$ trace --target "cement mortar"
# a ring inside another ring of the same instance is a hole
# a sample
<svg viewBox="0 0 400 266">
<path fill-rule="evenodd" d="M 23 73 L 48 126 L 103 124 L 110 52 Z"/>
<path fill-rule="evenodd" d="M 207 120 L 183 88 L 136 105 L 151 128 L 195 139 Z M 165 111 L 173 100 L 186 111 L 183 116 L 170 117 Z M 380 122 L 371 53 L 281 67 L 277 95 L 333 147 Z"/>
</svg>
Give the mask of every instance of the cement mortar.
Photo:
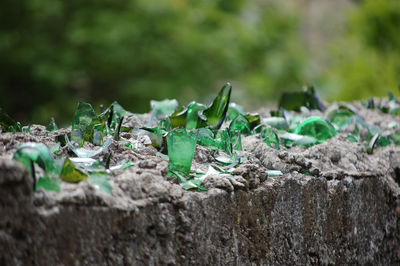
<svg viewBox="0 0 400 266">
<path fill-rule="evenodd" d="M 202 182 L 209 192 L 184 191 L 174 180 L 166 180 L 168 161 L 156 155 L 157 150 L 150 146 L 138 152 L 114 141 L 110 147 L 114 154 L 113 163 L 129 157 L 135 164 L 128 170 L 115 172 L 109 176 L 113 194 L 108 196 L 85 181 L 76 184 L 62 183 L 61 192 L 32 191 L 32 181 L 26 169 L 11 159 L 19 143 L 31 141 L 54 144 L 54 137 L 69 130 L 65 129 L 47 134 L 37 125 L 32 134 L 16 133 L 0 134 L 0 248 L 0 265 L 247 265 L 316 264 L 320 265 L 349 264 L 400 265 L 400 148 L 393 145 L 375 150 L 374 154 L 368 155 L 360 144 L 350 143 L 343 134 L 307 149 L 303 147 L 282 148 L 279 152 L 269 147 L 255 135 L 242 139 L 244 149 L 240 154 L 249 159 L 232 172 L 233 177 L 209 176 Z M 371 123 L 382 125 L 390 120 L 400 122 L 399 118 L 365 110 L 356 105 L 361 115 L 368 115 Z M 213 160 L 209 149 L 197 147 L 193 169 Z M 280 170 L 286 174 L 276 177 L 267 177 L 266 169 Z M 72 155 L 65 147 L 61 153 Z"/>
</svg>

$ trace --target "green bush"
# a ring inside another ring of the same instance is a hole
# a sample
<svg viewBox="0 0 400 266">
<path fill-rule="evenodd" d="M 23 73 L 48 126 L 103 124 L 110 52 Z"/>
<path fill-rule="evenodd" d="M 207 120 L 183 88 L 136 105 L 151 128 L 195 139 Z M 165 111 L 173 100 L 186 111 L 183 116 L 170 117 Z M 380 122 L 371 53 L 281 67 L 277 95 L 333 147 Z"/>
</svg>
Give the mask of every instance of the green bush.
<svg viewBox="0 0 400 266">
<path fill-rule="evenodd" d="M 116 99 L 128 109 L 137 112 L 149 111 L 149 100 L 175 97 L 183 103 L 193 99 L 200 99 L 217 91 L 225 81 L 232 81 L 237 89 L 258 97 L 267 97 L 278 93 L 280 89 L 294 87 L 302 83 L 301 78 L 305 59 L 298 34 L 299 21 L 292 9 L 270 2 L 260 3 L 241 0 L 212 0 L 196 1 L 174 0 L 163 1 L 147 0 L 112 0 L 78 1 L 44 0 L 16 1 L 6 0 L 1 3 L 0 26 L 0 54 L 2 54 L 0 84 L 4 108 L 18 120 L 45 123 L 55 114 L 57 121 L 69 121 L 78 100 L 107 105 Z"/>
</svg>

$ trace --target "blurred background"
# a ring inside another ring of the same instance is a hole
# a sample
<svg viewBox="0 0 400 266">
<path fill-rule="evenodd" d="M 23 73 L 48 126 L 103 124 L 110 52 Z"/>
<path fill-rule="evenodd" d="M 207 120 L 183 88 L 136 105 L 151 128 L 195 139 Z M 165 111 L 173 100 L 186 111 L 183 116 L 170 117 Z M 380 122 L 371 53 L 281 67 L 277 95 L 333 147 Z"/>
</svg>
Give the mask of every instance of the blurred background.
<svg viewBox="0 0 400 266">
<path fill-rule="evenodd" d="M 31 123 L 47 124 L 53 115 L 59 124 L 70 123 L 78 100 L 89 102 L 98 110 L 101 103 L 105 106 L 116 100 L 128 110 L 137 113 L 150 111 L 149 100 L 154 99 L 175 98 L 184 106 L 192 100 L 208 104 L 226 81 L 231 81 L 233 85 L 233 100 L 246 107 L 250 111 L 267 104 L 276 103 L 281 92 L 298 89 L 305 85 L 315 85 L 318 93 L 325 100 L 352 100 L 376 96 L 384 96 L 387 91 L 398 92 L 400 73 L 400 0 L 252 0 L 204 0 L 200 1 L 182 0 L 2 0 L 0 4 L 0 106 L 11 116 L 24 124 Z"/>
</svg>

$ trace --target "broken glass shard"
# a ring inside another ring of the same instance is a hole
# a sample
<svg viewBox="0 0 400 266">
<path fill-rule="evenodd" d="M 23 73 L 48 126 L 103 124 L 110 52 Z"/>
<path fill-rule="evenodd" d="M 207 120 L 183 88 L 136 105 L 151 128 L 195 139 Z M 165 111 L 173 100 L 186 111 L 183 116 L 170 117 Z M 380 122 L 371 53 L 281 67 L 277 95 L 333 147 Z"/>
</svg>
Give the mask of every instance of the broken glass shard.
<svg viewBox="0 0 400 266">
<path fill-rule="evenodd" d="M 61 181 L 59 178 L 44 176 L 39 179 L 36 185 L 36 189 L 42 188 L 49 191 L 53 191 L 58 192 L 60 191 L 60 187 Z"/>
<path fill-rule="evenodd" d="M 108 180 L 108 177 L 106 173 L 95 173 L 89 175 L 89 182 L 96 188 L 110 195 L 112 194 L 112 189 L 110 184 Z"/>
<path fill-rule="evenodd" d="M 102 147 L 96 150 L 88 150 L 84 148 L 78 148 L 73 145 L 69 140 L 67 135 L 65 135 L 65 137 L 67 144 L 71 151 L 75 153 L 78 157 L 87 158 L 95 156 L 99 154 L 109 147 L 108 146 L 111 144 L 113 137 L 114 136 L 108 136 Z"/>
<path fill-rule="evenodd" d="M 76 130 L 72 130 L 70 134 L 71 138 L 71 141 L 75 143 L 78 147 L 82 147 L 84 144 L 84 140 L 83 131 L 82 131 L 78 129 L 74 129 Z"/>
<path fill-rule="evenodd" d="M 285 118 L 281 117 L 268 117 L 263 119 L 263 123 L 264 123 L 274 128 L 279 129 L 285 130 L 288 129 L 289 126 Z"/>
<path fill-rule="evenodd" d="M 169 100 L 171 99 L 166 99 L 161 101 L 151 100 L 150 103 L 151 108 L 152 112 L 152 116 L 160 120 L 165 118 L 167 116 L 171 115 L 178 107 L 178 101 L 175 99 Z"/>
<path fill-rule="evenodd" d="M 247 118 L 244 116 L 240 114 L 236 117 L 236 118 L 232 120 L 229 126 L 229 130 L 230 132 L 234 132 L 237 130 L 241 132 L 241 134 L 248 135 L 250 135 L 251 131 L 250 124 Z"/>
<path fill-rule="evenodd" d="M 66 159 L 65 157 L 64 163 L 60 176 L 61 180 L 68 182 L 75 183 L 82 181 L 87 179 L 87 174 L 85 173 L 76 166 L 75 165 L 75 164 L 70 161 L 68 157 Z"/>
<path fill-rule="evenodd" d="M 279 176 L 284 174 L 279 170 L 266 170 L 268 177 L 274 177 Z"/>
<path fill-rule="evenodd" d="M 294 92 L 286 92 L 281 95 L 279 102 L 279 109 L 282 108 L 287 110 L 291 110 L 299 112 L 302 106 L 306 107 L 311 110 L 313 109 L 317 109 L 321 111 L 325 111 L 325 107 L 320 100 L 316 94 L 314 87 L 310 86 L 308 87 L 304 87 L 302 91 Z"/>
<path fill-rule="evenodd" d="M 182 107 L 177 110 L 168 118 L 170 122 L 170 128 L 172 129 L 180 127 L 185 127 L 186 125 L 187 108 Z"/>
<path fill-rule="evenodd" d="M 400 131 L 397 131 L 393 133 L 388 135 L 387 137 L 390 141 L 396 145 L 400 145 Z"/>
<path fill-rule="evenodd" d="M 78 102 L 78 107 L 74 115 L 72 122 L 72 131 L 74 131 L 78 130 L 82 132 L 83 139 L 87 141 L 92 141 L 93 129 L 93 125 L 101 123 L 100 122 L 100 121 L 95 113 L 94 109 L 93 108 L 90 104 L 82 102 Z"/>
<path fill-rule="evenodd" d="M 281 135 L 280 134 L 280 139 L 281 143 L 287 147 L 291 147 L 292 145 L 307 146 L 311 146 L 317 144 L 317 139 L 313 137 L 300 135 L 292 133 L 287 132 Z"/>
<path fill-rule="evenodd" d="M 46 129 L 51 132 L 57 130 L 58 130 L 58 126 L 56 125 L 54 117 L 52 117 L 50 121 L 48 127 L 47 125 Z"/>
<path fill-rule="evenodd" d="M 32 161 L 39 165 L 43 169 L 50 174 L 54 174 L 57 172 L 57 168 L 55 164 L 54 165 L 54 160 L 48 148 L 44 144 L 40 143 L 24 143 L 19 145 L 13 157 L 14 160 L 18 161 L 24 165 L 29 171 L 32 177 L 31 161 Z"/>
<path fill-rule="evenodd" d="M 49 151 L 52 153 L 50 154 L 55 154 L 59 152 L 61 150 L 61 146 L 59 142 L 51 145 L 49 145 Z"/>
<path fill-rule="evenodd" d="M 104 133 L 103 126 L 101 124 L 97 124 L 93 126 L 93 144 L 97 146 L 101 146 L 103 143 L 103 138 L 104 136 L 103 131 Z"/>
<path fill-rule="evenodd" d="M 217 129 L 219 129 L 225 119 L 228 110 L 230 99 L 231 91 L 232 87 L 230 83 L 228 81 L 222 88 L 217 96 L 214 100 L 210 107 L 207 108 L 203 113 L 207 119 L 207 124 L 211 127 Z"/>
<path fill-rule="evenodd" d="M 280 149 L 279 144 L 279 139 L 277 135 L 273 129 L 266 127 L 261 131 L 261 133 L 260 135 L 262 140 L 270 147 L 278 150 Z"/>
<path fill-rule="evenodd" d="M 374 149 L 376 146 L 378 142 L 378 140 L 380 136 L 379 132 L 378 134 L 377 132 L 371 139 L 368 144 L 367 151 L 368 154 L 373 154 Z"/>
<path fill-rule="evenodd" d="M 198 134 L 197 143 L 202 146 L 207 147 L 211 149 L 218 149 L 218 147 L 214 139 L 214 133 L 208 128 L 202 128 L 198 129 Z"/>
<path fill-rule="evenodd" d="M 237 117 L 236 116 L 240 114 L 245 115 L 245 113 L 242 107 L 235 103 L 230 103 L 228 109 L 227 118 L 228 120 L 232 120 Z"/>
<path fill-rule="evenodd" d="M 250 125 L 250 129 L 254 129 L 256 127 L 261 124 L 261 119 L 259 114 L 246 113 L 245 117 L 248 121 Z"/>
<path fill-rule="evenodd" d="M 227 154 L 231 155 L 232 153 L 232 143 L 231 138 L 228 127 L 227 129 L 223 130 L 219 130 L 214 133 L 215 137 L 214 139 L 215 143 L 218 148 L 219 149 L 224 150 Z"/>
<path fill-rule="evenodd" d="M 325 120 L 320 117 L 311 117 L 304 121 L 296 130 L 296 134 L 313 137 L 313 138 L 317 139 L 317 143 L 322 143 L 327 140 L 335 136 L 336 136 L 337 133 L 335 129 L 329 122 Z"/>
<path fill-rule="evenodd" d="M 193 158 L 197 140 L 197 136 L 196 132 L 190 132 L 183 129 L 178 128 L 173 130 L 168 133 L 167 138 L 167 144 L 169 160 L 169 170 L 180 172 L 185 175 L 189 174 Z"/>
<path fill-rule="evenodd" d="M 204 123 L 206 120 L 202 113 L 206 108 L 206 106 L 205 105 L 194 102 L 193 102 L 189 104 L 187 108 L 186 123 L 186 129 L 193 129 L 198 128 L 199 124 L 199 119 L 203 120 Z"/>
<path fill-rule="evenodd" d="M 237 150 L 241 151 L 242 150 L 241 133 L 239 130 L 233 130 L 235 131 L 230 131 L 231 143 L 232 148 L 233 150 Z"/>
</svg>

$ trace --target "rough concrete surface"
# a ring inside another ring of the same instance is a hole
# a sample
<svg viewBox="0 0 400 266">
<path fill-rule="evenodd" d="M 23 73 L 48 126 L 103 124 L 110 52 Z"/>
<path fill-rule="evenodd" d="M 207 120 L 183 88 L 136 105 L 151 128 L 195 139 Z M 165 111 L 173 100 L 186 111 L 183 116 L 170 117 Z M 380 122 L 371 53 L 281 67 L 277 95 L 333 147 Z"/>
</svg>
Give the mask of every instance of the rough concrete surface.
<svg viewBox="0 0 400 266">
<path fill-rule="evenodd" d="M 242 155 L 248 157 L 248 161 L 234 169 L 233 177 L 209 176 L 202 182 L 209 192 L 196 192 L 186 191 L 172 181 L 166 179 L 168 161 L 157 156 L 154 148 L 148 147 L 140 151 L 131 150 L 114 141 L 111 146 L 115 155 L 114 161 L 129 157 L 135 164 L 132 168 L 109 175 L 114 195 L 108 195 L 96 189 L 86 181 L 75 184 L 62 183 L 61 192 L 32 191 L 32 181 L 26 169 L 10 158 L 19 142 L 38 141 L 48 144 L 53 143 L 56 132 L 45 136 L 38 126 L 37 134 L 11 133 L 0 134 L 0 265 L 250 265 L 396 265 L 400 265 L 400 148 L 393 145 L 377 149 L 373 155 L 366 154 L 360 144 L 350 143 L 343 134 L 307 149 L 303 147 L 284 148 L 278 151 L 270 148 L 256 136 L 244 138 Z M 212 160 L 206 148 L 197 146 L 194 167 L 202 167 L 201 163 Z M 268 177 L 264 169 L 275 169 L 287 173 L 282 176 Z M 377 124 L 387 119 L 399 121 L 397 117 L 374 119 L 372 115 L 369 122 Z"/>
</svg>

